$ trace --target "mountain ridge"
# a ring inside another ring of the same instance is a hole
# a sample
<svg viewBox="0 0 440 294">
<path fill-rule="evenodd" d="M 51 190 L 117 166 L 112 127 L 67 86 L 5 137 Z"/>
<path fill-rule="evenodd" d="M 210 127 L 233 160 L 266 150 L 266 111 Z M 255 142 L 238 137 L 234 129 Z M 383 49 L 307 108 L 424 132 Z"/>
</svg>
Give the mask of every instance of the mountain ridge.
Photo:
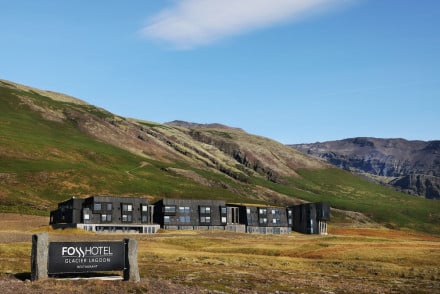
<svg viewBox="0 0 440 294">
<path fill-rule="evenodd" d="M 367 177 L 383 184 L 389 185 L 395 188 L 410 194 L 422 196 L 431 199 L 440 199 L 440 140 L 435 140 L 431 141 L 409 140 L 398 138 L 387 139 L 368 137 L 357 137 L 340 140 L 307 144 L 302 144 L 288 145 L 306 154 L 312 155 L 325 160 L 330 163 L 339 167 Z"/>
</svg>

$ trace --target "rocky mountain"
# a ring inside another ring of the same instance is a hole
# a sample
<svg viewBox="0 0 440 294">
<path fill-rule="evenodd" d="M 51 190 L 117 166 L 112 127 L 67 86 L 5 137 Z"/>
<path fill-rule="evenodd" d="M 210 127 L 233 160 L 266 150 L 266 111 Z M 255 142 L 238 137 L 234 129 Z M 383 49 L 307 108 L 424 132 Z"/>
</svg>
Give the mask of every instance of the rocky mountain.
<svg viewBox="0 0 440 294">
<path fill-rule="evenodd" d="M 375 221 L 394 227 L 406 227 L 429 232 L 440 232 L 440 206 L 433 205 L 430 201 L 410 196 L 365 180 L 268 138 L 252 135 L 240 129 L 217 124 L 201 124 L 176 121 L 165 124 L 122 117 L 67 95 L 37 89 L 0 79 L 0 212 L 10 212 L 47 215 L 61 201 L 73 196 L 82 197 L 93 195 L 125 195 L 145 197 L 153 201 L 162 198 L 221 199 L 231 203 L 262 203 L 276 205 L 288 205 L 311 201 L 328 201 L 333 208 L 334 218 L 343 221 L 354 218 Z"/>
<path fill-rule="evenodd" d="M 290 146 L 306 154 L 315 156 L 321 158 L 334 165 L 349 171 L 366 176 L 379 182 L 385 184 L 390 185 L 406 193 L 423 196 L 430 199 L 440 199 L 440 141 L 410 141 L 402 139 L 355 138 L 319 143 L 291 145 Z"/>
</svg>

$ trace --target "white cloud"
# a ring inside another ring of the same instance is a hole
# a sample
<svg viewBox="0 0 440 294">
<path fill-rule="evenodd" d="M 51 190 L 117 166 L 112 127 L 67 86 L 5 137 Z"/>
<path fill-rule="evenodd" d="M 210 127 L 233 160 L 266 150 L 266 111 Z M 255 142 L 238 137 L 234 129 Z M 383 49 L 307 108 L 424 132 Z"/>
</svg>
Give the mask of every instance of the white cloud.
<svg viewBox="0 0 440 294">
<path fill-rule="evenodd" d="M 149 24 L 141 31 L 145 37 L 167 42 L 179 48 L 192 48 L 196 46 L 211 43 L 219 39 L 232 35 L 236 35 L 251 30 L 276 24 L 281 22 L 295 20 L 309 14 L 352 1 L 353 0 L 179 0 L 173 7 L 163 10 L 149 20 Z"/>
</svg>

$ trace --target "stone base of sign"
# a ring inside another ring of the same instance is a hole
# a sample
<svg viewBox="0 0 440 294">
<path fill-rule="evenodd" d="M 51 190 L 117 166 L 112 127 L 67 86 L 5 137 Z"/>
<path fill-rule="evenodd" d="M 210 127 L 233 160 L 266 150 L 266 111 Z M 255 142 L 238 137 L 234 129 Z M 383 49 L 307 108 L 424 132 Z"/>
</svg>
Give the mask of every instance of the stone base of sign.
<svg viewBox="0 0 440 294">
<path fill-rule="evenodd" d="M 126 245 L 126 257 L 125 265 L 126 263 L 126 268 L 123 273 L 125 282 L 126 281 L 139 282 L 140 280 L 139 269 L 137 260 L 138 250 L 138 244 L 137 240 L 127 239 L 125 239 Z"/>
<path fill-rule="evenodd" d="M 48 276 L 48 271 L 47 267 L 48 263 L 48 233 L 42 233 L 40 234 L 36 234 L 32 236 L 32 241 L 31 264 L 31 280 L 34 281 L 47 278 Z"/>
</svg>

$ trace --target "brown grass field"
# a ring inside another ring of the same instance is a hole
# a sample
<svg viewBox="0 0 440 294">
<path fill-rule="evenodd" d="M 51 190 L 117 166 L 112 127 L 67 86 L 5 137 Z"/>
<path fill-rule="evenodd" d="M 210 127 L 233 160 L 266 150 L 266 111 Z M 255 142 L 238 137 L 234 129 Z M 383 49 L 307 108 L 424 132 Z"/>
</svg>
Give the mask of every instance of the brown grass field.
<svg viewBox="0 0 440 294">
<path fill-rule="evenodd" d="M 169 231 L 151 235 L 129 235 L 139 241 L 138 263 L 140 268 L 141 282 L 107 281 L 85 279 L 75 280 L 59 280 L 53 277 L 43 281 L 30 282 L 30 267 L 31 235 L 48 230 L 50 241 L 122 240 L 127 235 L 112 235 L 94 234 L 72 229 L 55 231 L 49 228 L 47 217 L 10 214 L 0 214 L 0 287 L 3 293 L 193 293 L 440 293 L 440 237 L 401 230 L 391 230 L 377 226 L 368 228 L 330 224 L 328 236 L 313 236 L 294 233 L 287 235 L 256 235 L 221 232 Z"/>
</svg>

